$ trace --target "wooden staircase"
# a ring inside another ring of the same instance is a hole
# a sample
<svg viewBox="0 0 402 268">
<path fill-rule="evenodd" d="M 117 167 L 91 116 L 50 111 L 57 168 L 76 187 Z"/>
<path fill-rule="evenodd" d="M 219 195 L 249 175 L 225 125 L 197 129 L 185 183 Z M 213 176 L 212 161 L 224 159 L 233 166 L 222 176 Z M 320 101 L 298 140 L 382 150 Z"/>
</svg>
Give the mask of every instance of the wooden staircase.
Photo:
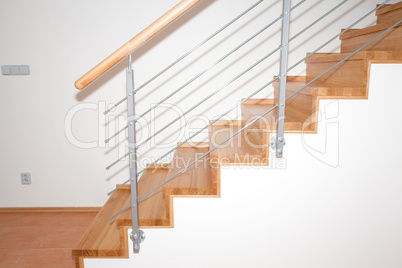
<svg viewBox="0 0 402 268">
<path fill-rule="evenodd" d="M 269 134 L 276 131 L 276 111 L 275 109 L 222 146 L 152 193 L 141 200 L 139 206 L 140 228 L 174 228 L 173 197 L 220 197 L 220 165 L 268 165 L 269 153 Z M 320 99 L 368 99 L 370 68 L 371 63 L 402 63 L 402 24 L 386 34 L 291 98 L 286 105 L 285 132 L 290 133 L 317 133 L 317 112 Z M 72 252 L 76 259 L 76 267 L 84 267 L 83 258 L 128 258 L 128 236 L 127 231 L 131 226 L 131 210 L 126 211 L 110 222 L 109 218 L 130 204 L 130 186 L 124 186 L 112 194 Z M 141 196 L 177 172 L 238 130 L 243 126 L 275 105 L 278 94 L 278 83 L 274 83 L 274 99 L 250 99 L 242 104 L 242 121 L 217 121 L 209 129 L 209 143 L 186 143 L 177 149 L 170 164 L 158 164 L 145 171 L 138 182 L 139 196 Z M 322 53 L 316 54 L 306 60 L 306 76 L 288 77 L 287 94 L 291 94 L 353 51 L 402 18 L 402 2 L 392 5 L 386 5 L 376 11 L 377 25 L 361 29 L 352 29 L 341 35 L 341 53 Z"/>
</svg>

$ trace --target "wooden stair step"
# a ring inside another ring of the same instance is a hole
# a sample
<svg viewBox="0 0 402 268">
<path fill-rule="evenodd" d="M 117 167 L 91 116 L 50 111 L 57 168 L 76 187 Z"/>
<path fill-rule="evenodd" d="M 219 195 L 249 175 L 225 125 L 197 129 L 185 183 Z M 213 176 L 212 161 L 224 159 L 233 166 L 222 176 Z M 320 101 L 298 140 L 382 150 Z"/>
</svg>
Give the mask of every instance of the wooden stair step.
<svg viewBox="0 0 402 268">
<path fill-rule="evenodd" d="M 300 93 L 317 96 L 320 99 L 341 99 L 345 98 L 349 99 L 351 95 L 352 96 L 358 96 L 362 95 L 362 88 L 357 86 L 344 86 L 337 84 L 332 84 L 316 81 L 311 84 L 302 90 Z M 287 83 L 287 95 L 288 95 L 298 90 L 308 83 L 306 76 L 288 76 Z M 273 85 L 275 90 L 277 90 L 279 86 L 279 82 L 275 82 Z M 312 111 L 315 111 L 314 107 Z M 296 98 L 297 96 L 292 97 Z"/>
<path fill-rule="evenodd" d="M 358 95 L 340 96 L 335 96 L 341 98 L 362 98 L 364 99 L 368 97 L 368 84 L 370 76 L 370 68 L 372 63 L 393 63 L 402 62 L 402 51 L 360 51 L 350 58 L 320 78 L 314 83 L 325 85 L 325 84 L 332 85 L 336 84 L 339 87 L 346 87 L 361 88 L 361 92 L 355 91 Z M 351 53 L 340 53 L 336 55 L 326 55 L 317 57 L 313 57 L 306 60 L 307 68 L 307 81 L 310 81 L 318 76 L 341 60 L 348 56 Z"/>
<path fill-rule="evenodd" d="M 307 133 L 315 133 L 316 131 L 315 126 L 310 122 L 315 116 L 314 110 L 316 105 L 317 100 L 316 96 L 303 94 L 297 94 L 301 97 L 297 101 L 290 99 L 287 102 L 285 113 L 285 132 L 290 133 L 299 133 L 303 131 Z M 274 106 L 276 102 L 273 99 L 269 101 L 260 101 L 254 100 L 250 102 L 244 102 L 242 106 L 242 118 L 244 122 L 249 122 L 262 114 Z M 250 127 L 260 129 L 269 132 L 276 132 L 277 126 L 277 109 L 274 109 L 256 122 Z"/>
<path fill-rule="evenodd" d="M 166 209 L 166 202 L 162 187 L 157 189 L 152 193 L 144 198 L 139 203 L 139 223 L 141 228 L 146 228 L 159 226 L 162 227 L 169 227 L 170 225 Z M 141 177 L 138 183 L 138 196 L 141 197 L 164 181 L 167 177 L 170 164 L 155 164 L 155 165 L 146 170 Z M 117 217 L 117 225 L 130 227 L 132 225 L 131 214 L 131 210 L 128 210 Z M 131 198 L 130 196 L 127 203 L 131 203 Z M 130 189 L 129 184 L 127 189 Z"/>
<path fill-rule="evenodd" d="M 387 29 L 400 20 L 402 17 L 402 16 L 393 21 L 386 22 L 369 27 L 357 30 L 349 31 L 346 32 L 340 36 L 341 41 L 341 53 L 352 52 L 359 48 L 369 41 L 374 38 L 383 31 Z M 401 23 L 379 38 L 373 42 L 362 49 L 362 51 L 397 51 L 401 50 L 402 42 L 402 23 Z"/>
<path fill-rule="evenodd" d="M 269 145 L 269 132 L 262 130 L 248 127 L 241 132 L 234 136 L 210 153 L 212 158 L 217 160 L 222 165 L 232 165 L 236 164 L 253 165 L 268 165 Z M 219 144 L 224 141 L 244 127 L 244 122 L 235 120 L 231 121 L 218 121 L 209 127 L 209 144 L 210 148 L 216 147 Z"/>
<path fill-rule="evenodd" d="M 335 62 L 335 63 L 343 59 L 351 53 L 333 53 L 329 54 L 325 53 L 316 53 L 316 57 L 311 57 L 305 60 L 305 64 L 318 63 Z M 348 59 L 348 61 L 356 61 L 365 59 L 366 55 L 366 51 L 360 51 Z"/>
<path fill-rule="evenodd" d="M 294 93 L 306 84 L 306 77 L 297 76 L 295 77 L 289 76 L 287 79 L 287 84 L 286 97 L 292 96 L 286 101 L 285 116 L 285 131 L 286 129 L 286 121 L 293 122 L 298 122 L 299 124 L 298 128 L 292 130 L 302 130 L 306 132 L 311 132 L 315 133 L 316 129 L 315 120 L 313 125 L 311 120 L 314 119 L 318 104 L 317 94 L 317 90 L 313 88 L 306 88 L 296 93 Z M 279 96 L 279 81 L 273 84 L 274 90 L 274 99 L 277 103 Z M 287 90 L 291 88 L 295 90 Z"/>
<path fill-rule="evenodd" d="M 377 24 L 379 24 L 400 19 L 402 16 L 402 1 L 398 3 L 389 5 L 385 5 L 377 10 L 376 12 L 377 20 Z"/>
<path fill-rule="evenodd" d="M 220 194 L 220 187 L 219 166 L 211 164 L 208 154 L 203 160 L 196 163 L 168 182 L 141 200 L 139 204 L 139 219 L 141 228 L 169 227 L 173 227 L 173 196 L 199 196 L 218 197 Z M 127 210 L 109 222 L 109 218 L 120 211 L 131 203 L 130 186 L 126 185 L 114 192 L 86 231 L 80 241 L 73 250 L 73 256 L 77 257 L 76 265 L 82 265 L 82 257 L 128 257 L 128 252 L 127 229 L 131 227 L 132 223 L 131 218 L 131 210 Z M 176 150 L 172 161 L 169 165 L 165 164 L 157 164 L 144 172 L 138 183 L 139 198 L 154 188 L 165 180 L 179 171 L 209 150 L 208 143 L 203 143 L 202 146 L 191 147 L 189 144 L 185 144 Z"/>
<path fill-rule="evenodd" d="M 191 192 L 198 196 L 198 190 L 203 193 L 203 189 L 209 189 L 213 190 L 213 184 L 212 169 L 210 163 L 209 154 L 188 168 L 181 174 L 177 176 L 166 184 L 165 188 L 178 189 L 184 189 L 183 194 L 186 195 L 192 193 L 186 193 L 187 189 L 193 189 Z M 167 177 L 171 177 L 204 154 L 208 152 L 209 148 L 208 143 L 198 143 L 198 146 L 194 147 L 190 146 L 186 147 L 179 147 L 176 151 L 171 164 Z"/>
<path fill-rule="evenodd" d="M 142 199 L 139 204 L 140 228 L 165 228 L 174 226 L 173 215 L 173 196 L 179 196 L 187 197 L 196 196 L 205 196 L 214 197 L 219 196 L 217 185 L 219 178 L 214 175 L 213 167 L 210 162 L 209 155 L 208 155 L 188 168 L 182 173 L 170 180 L 152 193 Z M 139 197 L 141 197 L 167 179 L 171 177 L 199 157 L 208 151 L 208 143 L 188 143 L 176 149 L 172 162 L 168 166 L 146 169 L 138 184 Z M 119 226 L 125 226 L 129 227 L 132 225 L 131 214 L 129 210 L 119 215 L 117 221 Z"/>
<path fill-rule="evenodd" d="M 120 235 L 122 230 L 117 225 L 116 220 L 109 221 L 109 218 L 119 212 L 126 204 L 128 199 L 130 201 L 130 190 L 122 189 L 114 192 L 85 232 L 81 239 L 72 251 L 73 256 L 81 257 L 117 256 L 128 256 L 128 251 L 127 244 L 121 243 Z"/>
</svg>

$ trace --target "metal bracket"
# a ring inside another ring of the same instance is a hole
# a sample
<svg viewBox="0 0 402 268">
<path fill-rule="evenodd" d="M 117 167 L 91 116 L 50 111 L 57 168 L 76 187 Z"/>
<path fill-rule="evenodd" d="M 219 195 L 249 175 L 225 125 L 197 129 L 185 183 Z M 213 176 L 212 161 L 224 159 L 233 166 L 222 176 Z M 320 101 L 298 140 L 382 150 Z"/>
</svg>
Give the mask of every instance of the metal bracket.
<svg viewBox="0 0 402 268">
<path fill-rule="evenodd" d="M 277 136 L 276 135 L 272 135 L 272 137 L 270 139 L 270 144 L 269 142 L 270 148 L 274 151 L 276 151 L 277 147 L 277 141 L 278 139 L 281 144 L 282 144 L 282 147 L 286 145 L 286 140 L 283 138 L 281 138 L 277 139 Z"/>
<path fill-rule="evenodd" d="M 146 237 L 146 235 L 144 231 L 143 230 L 139 230 L 139 235 L 136 233 L 131 232 L 130 234 L 130 238 L 133 242 L 138 240 L 139 238 L 139 242 L 142 243 L 145 241 Z"/>
</svg>

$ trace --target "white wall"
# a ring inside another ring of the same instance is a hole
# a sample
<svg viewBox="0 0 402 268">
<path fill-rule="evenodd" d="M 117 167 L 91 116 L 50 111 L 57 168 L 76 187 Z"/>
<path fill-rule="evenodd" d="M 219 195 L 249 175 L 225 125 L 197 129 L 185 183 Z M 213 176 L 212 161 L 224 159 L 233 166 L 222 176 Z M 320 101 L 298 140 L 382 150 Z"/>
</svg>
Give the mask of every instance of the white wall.
<svg viewBox="0 0 402 268">
<path fill-rule="evenodd" d="M 125 152 L 124 134 L 114 145 L 105 147 L 102 140 L 117 127 L 114 118 L 124 114 L 125 108 L 121 107 L 111 114 L 109 123 L 100 115 L 104 107 L 120 99 L 124 94 L 124 61 L 84 91 L 79 92 L 73 86 L 74 81 L 81 75 L 177 3 L 179 0 L 118 1 L 46 1 L 2 0 L 0 4 L 0 64 L 28 64 L 31 68 L 31 76 L 0 76 L 0 113 L 2 150 L 0 156 L 1 177 L 0 184 L 0 206 L 101 206 L 106 200 L 106 192 L 128 177 L 126 162 L 121 163 L 108 172 L 103 168 Z M 154 73 L 186 51 L 252 4 L 253 0 L 232 1 L 228 0 L 204 0 L 198 6 L 140 49 L 134 55 L 137 86 L 145 81 Z M 262 5 L 235 24 L 217 40 L 213 41 L 138 94 L 138 111 L 144 111 L 153 103 L 185 82 L 207 65 L 276 17 L 281 8 L 280 1 L 265 1 Z M 233 76 L 277 46 L 279 39 L 278 24 L 237 52 L 235 57 L 216 67 L 214 71 L 191 85 L 168 102 L 178 104 L 179 109 L 185 109 L 220 86 Z M 328 38 L 375 6 L 377 1 L 350 1 L 337 12 L 307 33 L 293 42 L 290 64 L 318 46 L 318 42 Z M 265 62 L 245 78 L 240 79 L 211 101 L 200 107 L 186 118 L 203 115 L 210 119 L 226 110 L 277 73 L 276 54 L 271 61 Z M 340 1 L 315 1 L 308 1 L 292 15 L 292 35 Z M 156 118 L 156 130 L 175 115 L 173 110 L 157 109 Z M 155 141 L 159 143 L 165 138 L 171 145 L 184 138 L 176 136 L 179 125 L 175 125 Z M 32 172 L 33 185 L 25 186 L 20 185 L 19 173 L 25 171 Z M 144 156 L 155 156 L 166 150 L 160 146 L 156 149 L 144 148 L 139 152 Z M 71 130 L 78 141 L 92 148 L 84 149 L 67 137 Z M 322 52 L 337 51 L 340 42 L 335 42 Z M 373 24 L 375 16 L 370 16 L 360 27 Z M 268 88 L 259 96 L 270 97 L 272 92 Z M 291 74 L 302 74 L 305 68 L 301 66 Z M 143 121 L 143 138 L 147 131 Z M 234 112 L 230 118 L 237 118 L 238 114 Z M 359 115 L 359 120 L 364 120 L 365 115 Z M 206 139 L 205 133 L 198 140 Z M 289 158 L 292 149 L 289 143 Z M 80 112 L 72 113 L 76 108 Z"/>
<path fill-rule="evenodd" d="M 175 198 L 175 229 L 146 229 L 147 239 L 142 245 L 140 254 L 119 260 L 85 259 L 85 268 L 121 267 L 195 267 L 230 267 L 337 268 L 341 267 L 348 268 L 398 268 L 402 266 L 401 252 L 402 248 L 402 170 L 400 158 L 402 127 L 397 123 L 400 112 L 398 103 L 402 95 L 399 75 L 402 71 L 402 64 L 396 65 L 373 65 L 369 100 L 353 101 L 321 101 L 323 119 L 319 124 L 319 133 L 307 142 L 310 147 L 322 152 L 321 157 L 313 157 L 305 147 L 299 134 L 287 135 L 286 156 L 286 168 L 277 165 L 269 170 L 233 167 L 222 171 L 222 197 L 217 199 L 203 198 Z M 339 147 L 334 150 L 326 145 L 338 143 Z"/>
</svg>

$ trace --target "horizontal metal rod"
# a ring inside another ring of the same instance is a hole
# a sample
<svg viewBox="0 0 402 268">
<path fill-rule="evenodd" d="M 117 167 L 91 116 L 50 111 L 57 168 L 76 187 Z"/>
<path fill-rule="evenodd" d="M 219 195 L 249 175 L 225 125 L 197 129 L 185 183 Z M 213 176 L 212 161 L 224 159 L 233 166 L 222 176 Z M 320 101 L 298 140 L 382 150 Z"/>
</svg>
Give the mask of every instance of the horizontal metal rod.
<svg viewBox="0 0 402 268">
<path fill-rule="evenodd" d="M 127 123 L 127 125 L 111 136 L 107 139 L 106 138 L 105 143 L 108 143 L 110 140 L 118 135 L 126 129 L 127 129 L 129 125 Z"/>
<path fill-rule="evenodd" d="M 282 15 L 280 16 L 253 35 L 236 47 L 219 59 L 218 60 L 211 64 L 202 71 L 181 86 L 164 98 L 144 112 L 136 118 L 137 121 L 141 118 L 166 101 L 193 82 L 223 61 L 235 52 L 248 43 L 267 29 L 282 18 Z"/>
<path fill-rule="evenodd" d="M 286 99 L 287 100 L 295 95 L 305 88 L 307 87 L 320 78 L 347 60 L 363 49 L 365 47 L 376 40 L 383 35 L 402 22 L 402 20 L 399 20 L 399 21 L 391 26 L 363 45 L 351 53 L 343 59 L 335 64 L 331 67 L 300 88 L 288 96 Z"/>
<path fill-rule="evenodd" d="M 180 144 L 172 149 L 156 160 L 151 164 L 136 174 L 139 175 L 168 155 L 176 149 L 200 133 L 205 129 L 224 116 L 238 107 L 244 102 L 274 82 L 279 78 L 274 78 L 274 79 L 246 98 L 231 109 L 230 109 L 215 120 L 211 123 L 204 127 Z M 247 72 L 264 60 L 280 49 L 279 47 L 268 54 L 266 56 L 244 71 L 240 76 Z M 140 144 L 136 147 L 138 148 L 144 144 L 152 138 L 158 134 L 174 122 L 172 122 L 161 130 L 154 134 L 146 140 Z M 114 192 L 122 187 L 131 180 L 126 180 L 118 187 L 117 187 L 108 193 L 109 196 Z M 302 0 L 290 9 L 292 11 L 307 0 Z M 189 110 L 187 112 L 191 111 L 191 110 L 200 105 L 200 103 Z M 217 90 L 222 90 L 225 86 Z M 207 98 L 212 97 L 211 95 Z M 281 14 L 280 18 L 283 16 Z"/>
<path fill-rule="evenodd" d="M 147 193 L 142 196 L 139 201 L 143 198 L 148 195 L 161 186 L 176 176 L 201 159 L 221 145 L 230 139 L 261 118 L 274 109 L 278 107 L 277 104 L 268 110 L 231 136 L 200 157 L 178 172 Z M 371 40 L 361 47 L 356 50 L 339 62 L 330 68 L 299 89 L 287 97 L 286 100 L 290 99 L 292 97 L 321 77 L 357 53 L 362 49 L 383 35 L 396 26 L 402 22 L 402 19 L 396 23 Z M 212 124 L 229 112 L 234 109 L 266 87 L 279 78 L 275 78 L 245 99 L 240 103 L 219 118 L 215 120 L 197 133 L 198 134 L 204 129 Z M 146 168 L 137 173 L 140 174 L 158 162 L 161 158 L 160 159 L 151 164 Z M 131 180 L 127 180 L 124 184 L 112 191 L 110 194 L 129 182 Z M 191 139 L 194 135 L 188 139 L 184 142 L 181 143 L 181 145 Z M 178 148 L 180 145 L 176 147 L 175 146 L 174 150 Z M 381 5 L 384 5 L 387 1 Z"/>
<path fill-rule="evenodd" d="M 245 102 L 270 85 L 275 81 L 278 80 L 278 76 L 266 84 L 264 85 L 254 92 L 237 104 L 219 116 L 214 120 L 186 139 L 163 155 L 143 169 L 137 173 L 137 176 L 141 174 L 151 167 L 153 166 L 159 161 L 187 142 L 189 141 L 200 133 L 207 128 L 212 125 L 217 121 L 219 120 L 232 111 L 236 109 Z M 126 184 L 130 182 L 130 179 L 128 179 L 113 190 L 107 194 L 110 195 L 114 192 L 122 187 Z"/>
<path fill-rule="evenodd" d="M 180 59 L 171 66 L 166 67 L 165 69 L 158 74 L 142 85 L 134 92 L 136 92 L 152 81 L 167 70 L 171 68 L 174 65 L 181 60 L 182 59 Z M 103 113 L 106 114 L 119 105 L 127 99 L 126 96 L 106 111 Z M 292 11 L 298 7 L 302 4 L 308 0 L 302 0 L 290 9 Z M 137 120 L 154 108 L 151 108 L 151 109 L 147 111 L 143 114 L 139 116 L 136 120 Z M 281 19 L 283 17 L 281 16 L 277 19 Z M 195 50 L 189 50 L 192 52 Z M 252 9 L 254 7 L 253 5 Z M 160 105 L 159 103 L 158 105 Z M 197 47 L 198 49 L 198 46 Z"/>
<path fill-rule="evenodd" d="M 188 168 L 213 151 L 223 144 L 228 141 L 233 137 L 241 132 L 245 129 L 253 124 L 258 120 L 273 110 L 278 107 L 277 103 L 276 105 L 269 109 L 261 115 L 250 122 L 243 127 L 232 135 L 211 149 L 195 160 L 167 179 L 155 187 L 138 199 L 138 201 L 140 201 L 144 198 L 163 185 L 178 175 L 183 172 Z"/>
<path fill-rule="evenodd" d="M 126 154 L 118 159 L 108 166 L 107 165 L 106 170 L 108 170 L 120 161 L 129 155 L 129 153 L 126 153 Z"/>
<path fill-rule="evenodd" d="M 106 115 L 107 114 L 112 110 L 118 106 L 122 103 L 127 100 L 127 97 L 122 98 L 121 100 L 114 104 L 102 114 Z"/>
<path fill-rule="evenodd" d="M 246 10 L 233 19 L 215 32 L 201 42 L 196 46 L 184 54 L 169 65 L 162 70 L 147 81 L 136 89 L 135 88 L 135 92 L 137 92 L 144 87 L 171 68 L 185 58 L 191 54 L 199 48 L 221 32 L 239 19 L 257 6 L 264 1 L 260 0 L 251 6 Z M 119 105 L 127 99 L 126 96 L 110 108 L 104 112 L 105 115 L 113 109 Z"/>
<path fill-rule="evenodd" d="M 279 47 L 275 49 L 269 53 L 264 57 L 258 61 L 241 73 L 211 94 L 199 102 L 181 115 L 170 122 L 139 144 L 137 147 L 138 148 L 142 146 L 150 140 L 162 132 L 171 125 L 179 120 L 184 116 L 210 98 L 225 88 L 249 71 L 276 52 L 280 50 L 280 45 Z M 263 28 L 246 41 L 247 42 L 254 38 L 265 30 L 267 29 L 273 24 L 282 18 L 281 14 L 279 17 Z M 302 1 L 290 9 L 293 10 L 297 7 L 302 3 L 305 1 Z M 165 97 L 165 99 L 157 104 L 158 105 L 159 105 L 167 99 Z M 157 106 L 155 106 L 146 111 L 148 112 L 154 108 Z M 174 92 L 174 94 L 176 93 L 178 92 Z M 139 119 L 138 117 L 137 120 Z"/>
<path fill-rule="evenodd" d="M 261 115 L 247 124 L 235 133 L 211 149 L 179 171 L 161 183 L 139 198 L 139 201 L 178 175 L 207 155 L 232 138 L 233 137 L 238 134 L 251 125 L 274 109 L 278 107 L 278 103 L 276 105 L 269 109 Z M 286 100 L 290 99 L 292 97 L 298 93 L 312 83 L 341 64 L 342 63 L 347 60 L 353 56 L 365 47 L 376 40 L 396 26 L 402 22 L 402 20 L 400 20 L 388 28 L 362 46 L 360 47 L 343 59 L 329 68 L 321 74 L 305 85 L 287 97 Z"/>
<path fill-rule="evenodd" d="M 367 46 L 376 40 L 396 26 L 402 22 L 400 19 L 399 21 L 375 37 L 365 44 L 331 67 L 318 76 L 302 87 L 287 97 L 286 100 L 288 100 L 295 95 L 307 87 L 318 79 L 332 70 Z M 251 122 L 231 136 L 207 152 L 199 158 L 191 163 L 187 166 L 160 184 L 144 195 L 137 200 L 139 201 L 143 198 L 148 195 L 161 186 L 182 172 L 208 154 L 227 141 L 264 116 L 278 106 L 278 103 L 276 105 Z M 273 82 L 279 78 L 275 78 L 268 84 L 261 88 L 262 89 L 266 87 Z M 147 168 L 151 167 L 150 164 Z M 242 101 L 243 103 L 246 99 Z M 154 165 L 155 163 L 151 164 Z M 213 123 L 209 124 L 210 125 Z"/>
<path fill-rule="evenodd" d="M 228 86 L 255 67 L 263 61 L 279 50 L 280 50 L 280 45 L 279 47 L 271 52 L 239 74 L 237 76 L 233 78 L 222 86 L 200 101 L 182 114 L 170 122 L 139 144 L 137 147 L 138 148 L 142 146 L 154 137 L 162 132 L 171 125 L 179 120 L 184 116 L 206 101 L 221 91 Z"/>
<path fill-rule="evenodd" d="M 319 47 L 311 53 L 300 60 L 289 68 L 288 71 L 292 70 L 293 69 L 300 64 L 315 54 L 324 47 L 336 39 L 341 35 L 363 20 L 371 14 L 377 10 L 390 1 L 391 0 L 386 0 L 380 5 L 366 14 L 362 17 L 353 23 L 348 27 L 332 38 Z"/>
<path fill-rule="evenodd" d="M 111 217 L 110 216 L 109 220 L 113 220 L 113 219 L 127 210 L 132 206 L 130 205 L 126 207 Z"/>
<path fill-rule="evenodd" d="M 302 34 L 317 23 L 326 17 L 340 7 L 348 1 L 349 0 L 344 0 L 344 1 L 340 3 L 336 6 L 327 12 L 319 18 L 317 19 L 309 25 L 299 32 L 296 35 L 289 39 L 289 41 L 291 41 L 298 37 L 298 36 Z"/>
</svg>

